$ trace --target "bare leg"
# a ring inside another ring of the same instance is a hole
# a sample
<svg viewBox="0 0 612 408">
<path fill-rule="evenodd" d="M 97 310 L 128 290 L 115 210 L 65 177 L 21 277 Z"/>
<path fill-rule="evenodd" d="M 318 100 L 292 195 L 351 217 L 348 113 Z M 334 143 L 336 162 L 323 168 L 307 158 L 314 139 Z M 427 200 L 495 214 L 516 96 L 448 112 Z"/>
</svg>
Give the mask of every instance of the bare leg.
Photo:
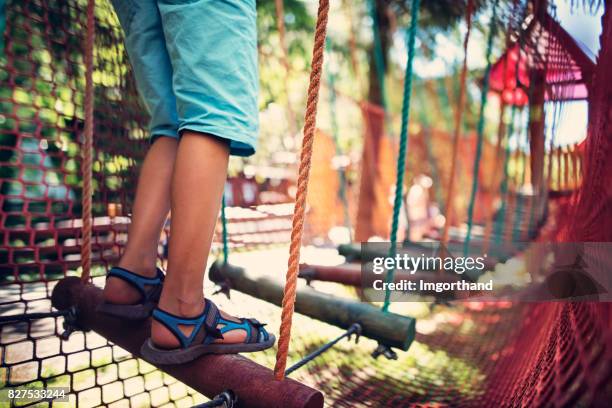
<svg viewBox="0 0 612 408">
<path fill-rule="evenodd" d="M 179 144 L 172 181 L 171 213 L 172 217 L 169 250 L 168 270 L 159 304 L 160 309 L 184 317 L 195 317 L 203 311 L 204 303 L 203 283 L 206 264 L 220 207 L 224 186 L 226 180 L 229 155 L 229 147 L 227 141 L 204 134 L 189 131 L 185 131 Z M 161 324 L 154 320 L 152 326 L 152 341 L 159 346 L 169 348 L 178 347 L 178 340 Z M 246 336 L 242 330 L 228 332 L 224 341 L 232 342 L 241 341 Z M 192 328 L 185 328 L 187 335 Z"/>
<path fill-rule="evenodd" d="M 170 208 L 170 189 L 178 142 L 175 138 L 159 137 L 150 148 L 141 169 L 135 200 L 126 249 L 118 265 L 139 275 L 151 277 L 155 276 L 158 244 L 162 227 Z M 120 279 L 111 277 L 107 281 L 104 291 L 104 299 L 110 303 L 125 304 L 137 302 L 140 298 L 138 291 Z"/>
</svg>

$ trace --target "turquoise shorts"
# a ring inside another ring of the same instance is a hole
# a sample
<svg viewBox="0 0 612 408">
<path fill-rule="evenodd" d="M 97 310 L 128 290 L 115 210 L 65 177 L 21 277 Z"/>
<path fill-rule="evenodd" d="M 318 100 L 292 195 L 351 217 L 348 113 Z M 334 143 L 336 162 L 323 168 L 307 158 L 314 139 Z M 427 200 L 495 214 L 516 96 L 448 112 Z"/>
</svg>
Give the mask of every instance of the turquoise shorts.
<svg viewBox="0 0 612 408">
<path fill-rule="evenodd" d="M 152 139 L 161 136 L 178 138 L 183 129 L 205 133 L 230 141 L 230 154 L 249 157 L 257 148 L 258 125 L 258 82 L 256 12 L 255 0 L 112 0 L 125 35 L 125 44 L 133 69 L 138 89 L 151 116 L 149 128 Z"/>
</svg>

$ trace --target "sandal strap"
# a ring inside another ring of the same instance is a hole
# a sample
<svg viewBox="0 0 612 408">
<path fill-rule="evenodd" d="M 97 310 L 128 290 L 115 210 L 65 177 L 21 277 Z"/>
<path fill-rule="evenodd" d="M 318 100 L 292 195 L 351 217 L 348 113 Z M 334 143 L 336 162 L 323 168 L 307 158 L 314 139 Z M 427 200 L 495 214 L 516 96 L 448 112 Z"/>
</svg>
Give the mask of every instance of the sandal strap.
<svg viewBox="0 0 612 408">
<path fill-rule="evenodd" d="M 205 299 L 205 304 L 204 311 L 199 315 L 192 318 L 186 318 L 172 314 L 163 310 L 158 307 L 153 311 L 152 317 L 166 327 L 175 337 L 180 343 L 182 348 L 187 348 L 192 344 L 203 328 L 206 332 L 202 344 L 208 344 L 219 338 L 223 337 L 221 333 L 217 328 L 220 317 L 219 311 L 217 307 L 212 301 Z M 189 336 L 187 336 L 180 330 L 180 326 L 194 326 Z"/>
<path fill-rule="evenodd" d="M 147 301 L 156 296 L 159 296 L 160 288 L 165 276 L 164 272 L 158 267 L 156 269 L 156 278 L 149 278 L 138 275 L 124 268 L 115 266 L 107 273 L 107 279 L 110 277 L 114 277 L 119 278 L 138 290 L 138 291 L 142 297 L 142 302 Z M 152 288 L 146 289 L 146 285 L 154 286 Z"/>
<path fill-rule="evenodd" d="M 224 334 L 230 331 L 237 330 L 244 330 L 246 333 L 245 343 L 248 344 L 261 342 L 269 340 L 269 335 L 264 328 L 265 324 L 261 323 L 255 319 L 251 318 L 242 318 L 240 323 L 225 319 L 221 317 L 218 322 L 225 325 L 220 330 L 221 334 Z"/>
</svg>

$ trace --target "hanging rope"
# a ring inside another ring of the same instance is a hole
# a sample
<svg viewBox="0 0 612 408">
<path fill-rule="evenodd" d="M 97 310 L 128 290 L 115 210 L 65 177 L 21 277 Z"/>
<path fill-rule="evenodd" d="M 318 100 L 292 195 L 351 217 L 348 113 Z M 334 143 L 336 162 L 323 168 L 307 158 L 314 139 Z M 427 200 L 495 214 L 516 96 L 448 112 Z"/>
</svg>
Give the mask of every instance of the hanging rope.
<svg viewBox="0 0 612 408">
<path fill-rule="evenodd" d="M 518 194 L 526 183 L 528 160 L 527 150 L 532 157 L 534 153 L 530 149 L 530 145 L 529 141 L 531 136 L 529 124 L 533 115 L 534 106 L 531 104 L 534 99 L 535 81 L 531 79 L 528 93 L 527 118 L 525 126 L 525 151 L 521 153 L 522 161 L 522 171 L 520 183 L 517 192 L 517 203 L 515 213 L 514 226 L 512 232 L 512 241 L 517 242 L 524 237 L 528 238 L 531 227 L 531 223 L 533 218 L 533 212 L 532 197 L 528 195 L 523 195 L 518 198 Z M 527 229 L 527 236 L 522 235 L 523 230 L 522 226 L 525 218 L 524 214 L 529 214 Z M 527 210 L 523 209 L 525 205 L 527 205 Z"/>
<path fill-rule="evenodd" d="M 88 0 L 87 9 L 87 25 L 84 60 L 85 64 L 85 97 L 84 128 L 82 150 L 82 158 L 83 162 L 82 169 L 83 184 L 82 201 L 82 230 L 81 257 L 82 273 L 81 278 L 84 283 L 89 280 L 91 272 L 91 262 L 92 250 L 91 246 L 92 234 L 92 169 L 94 116 L 93 112 L 94 98 L 93 73 L 93 53 L 95 32 L 94 28 L 95 22 L 94 16 L 95 4 L 95 0 Z"/>
<path fill-rule="evenodd" d="M 488 38 L 487 40 L 486 57 L 487 62 L 484 75 L 481 97 L 479 116 L 477 126 L 477 139 L 475 159 L 472 178 L 472 186 L 468 209 L 467 234 L 464 242 L 463 255 L 467 256 L 472 233 L 474 208 L 476 195 L 478 187 L 478 180 L 484 135 L 485 111 L 490 84 L 491 58 L 493 43 L 496 31 L 497 7 L 500 0 L 495 0 L 493 7 Z"/>
<path fill-rule="evenodd" d="M 289 86 L 290 67 L 288 55 L 288 50 L 286 42 L 286 34 L 284 18 L 284 5 L 283 0 L 275 0 L 277 28 L 279 32 L 279 38 L 281 49 L 281 61 L 284 68 L 284 85 L 286 92 L 287 103 L 286 106 L 289 125 L 289 130 L 292 136 L 296 135 L 298 131 L 295 114 L 291 103 L 288 84 Z"/>
<path fill-rule="evenodd" d="M 494 187 L 497 182 L 498 174 L 501 169 L 499 163 L 502 153 L 502 146 L 505 135 L 505 130 L 506 128 L 504 119 L 506 110 L 506 104 L 501 97 L 501 105 L 499 109 L 499 116 L 497 133 L 497 137 L 493 170 L 491 173 L 490 182 L 490 191 L 494 191 L 495 187 Z M 491 235 L 493 227 L 493 206 L 495 197 L 491 197 L 488 201 L 485 208 L 485 217 L 486 221 L 483 242 L 482 253 L 488 253 Z M 507 64 L 505 64 L 504 71 L 506 68 Z"/>
<path fill-rule="evenodd" d="M 516 115 L 518 108 L 516 101 L 513 101 L 511 112 L 510 125 L 509 123 L 505 152 L 504 164 L 503 166 L 504 170 L 502 182 L 500 188 L 501 205 L 495 228 L 494 237 L 496 245 L 500 245 L 503 241 L 505 233 L 506 217 L 507 217 L 506 210 L 508 205 L 509 171 L 509 165 L 511 153 L 510 145 L 510 141 L 514 135 L 515 131 L 515 127 Z M 522 53 L 522 49 L 524 32 L 521 32 L 518 40 L 517 57 L 515 67 L 515 79 L 517 90 L 519 89 L 520 80 L 519 75 L 519 71 Z M 525 17 L 527 12 L 526 7 L 521 14 Z M 518 135 L 517 137 L 517 146 L 518 144 Z"/>
<path fill-rule="evenodd" d="M 510 148 L 510 141 L 513 135 L 517 108 L 517 104 L 513 104 L 511 110 L 511 115 L 506 138 L 506 143 L 504 161 L 503 167 L 504 171 L 502 181 L 500 188 L 501 205 L 495 227 L 494 236 L 495 243 L 499 245 L 503 242 L 503 228 L 505 224 L 507 200 L 509 168 L 509 161 L 511 153 Z"/>
<path fill-rule="evenodd" d="M 457 103 L 457 108 L 455 112 L 453 143 L 452 148 L 451 167 L 448 184 L 447 193 L 447 197 L 445 206 L 446 216 L 441 242 L 444 246 L 448 242 L 449 234 L 449 229 L 452 221 L 454 206 L 453 206 L 455 190 L 456 171 L 458 155 L 459 139 L 461 131 L 463 113 L 466 89 L 467 67 L 467 52 L 472 25 L 472 20 L 473 0 L 468 0 L 466 8 L 466 20 L 467 28 L 463 44 L 463 49 L 464 55 L 462 68 L 460 76 L 460 84 L 459 95 Z"/>
<path fill-rule="evenodd" d="M 407 34 L 408 50 L 408 55 L 405 73 L 402 110 L 402 119 L 400 135 L 400 142 L 398 155 L 396 179 L 394 203 L 390 240 L 389 257 L 394 258 L 396 254 L 397 235 L 399 223 L 399 216 L 402 205 L 404 176 L 405 172 L 406 156 L 408 145 L 408 127 L 410 116 L 410 110 L 413 70 L 413 63 L 415 52 L 415 42 L 418 25 L 418 16 L 420 0 L 412 0 L 411 7 L 411 23 Z M 385 293 L 385 298 L 382 310 L 387 312 L 390 304 L 390 291 L 388 288 Z M 386 279 L 387 282 L 393 282 L 394 269 L 390 269 L 387 274 Z"/>
<path fill-rule="evenodd" d="M 322 72 L 329 7 L 329 0 L 320 0 L 319 5 L 314 42 L 305 118 L 304 133 L 300 160 L 295 207 L 292 223 L 292 229 L 290 249 L 282 306 L 281 322 L 279 334 L 277 358 L 274 371 L 276 379 L 280 381 L 284 378 L 291 332 L 292 317 L 294 310 L 301 244 L 303 231 L 308 184 L 316 123 L 317 108 Z"/>
</svg>

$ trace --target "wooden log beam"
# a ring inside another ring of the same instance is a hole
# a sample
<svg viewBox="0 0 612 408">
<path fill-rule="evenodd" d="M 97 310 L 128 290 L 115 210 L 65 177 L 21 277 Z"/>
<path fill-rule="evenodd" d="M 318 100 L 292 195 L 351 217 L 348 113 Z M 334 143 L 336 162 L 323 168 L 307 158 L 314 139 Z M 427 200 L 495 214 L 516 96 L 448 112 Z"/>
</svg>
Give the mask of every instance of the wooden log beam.
<svg viewBox="0 0 612 408">
<path fill-rule="evenodd" d="M 387 346 L 407 350 L 415 337 L 415 319 L 391 313 L 385 313 L 378 308 L 366 303 L 337 297 L 319 292 L 307 287 L 298 289 L 295 307 L 296 312 L 347 330 L 354 323 L 359 323 L 362 327 L 362 335 L 378 341 Z M 283 283 L 266 276 L 257 276 L 250 274 L 244 269 L 217 261 L 210 267 L 209 276 L 212 281 L 219 283 L 226 283 L 232 288 L 244 293 L 280 306 L 283 298 Z"/>
<path fill-rule="evenodd" d="M 279 381 L 275 380 L 273 371 L 254 362 L 240 355 L 205 355 L 190 363 L 179 365 L 164 365 L 159 368 L 210 398 L 230 389 L 237 395 L 237 407 L 306 407 L 310 408 L 323 407 L 324 398 L 321 392 L 289 378 Z M 102 290 L 91 284 L 83 284 L 79 278 L 68 277 L 59 282 L 55 287 L 52 294 L 52 305 L 60 311 L 76 305 L 79 325 L 82 329 L 94 331 L 138 357 L 142 356 L 139 350 L 150 332 L 150 319 L 140 322 L 126 321 L 103 314 L 96 311 L 102 300 Z"/>
</svg>

